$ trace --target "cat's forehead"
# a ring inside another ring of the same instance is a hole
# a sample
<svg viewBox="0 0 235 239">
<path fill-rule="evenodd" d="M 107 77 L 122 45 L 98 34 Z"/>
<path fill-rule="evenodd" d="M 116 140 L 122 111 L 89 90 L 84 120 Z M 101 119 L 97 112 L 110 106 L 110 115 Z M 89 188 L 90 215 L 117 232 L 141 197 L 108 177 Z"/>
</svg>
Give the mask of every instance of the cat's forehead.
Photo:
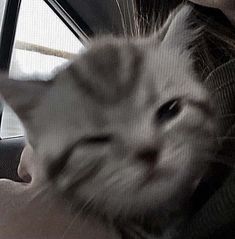
<svg viewBox="0 0 235 239">
<path fill-rule="evenodd" d="M 144 74 L 150 72 L 148 65 L 151 63 L 151 56 L 149 56 L 149 50 L 148 46 L 144 46 L 140 43 L 122 38 L 118 39 L 114 38 L 105 38 L 105 39 L 95 42 L 81 55 L 71 64 L 67 71 L 77 85 L 79 90 L 86 91 L 88 95 L 90 95 L 98 100 L 108 103 L 118 102 L 131 94 L 136 86 L 137 85 L 145 83 L 152 78 L 146 76 L 146 79 L 142 79 Z M 155 64 L 152 61 L 153 69 Z"/>
<path fill-rule="evenodd" d="M 92 98 L 101 103 L 106 104 L 115 104 L 121 101 L 130 95 L 139 81 L 142 69 L 143 56 L 137 47 L 126 39 L 119 39 L 107 40 L 96 43 L 93 43 L 91 47 L 74 61 L 64 73 L 69 75 L 77 87 L 78 91 L 86 92 L 87 96 Z"/>
<path fill-rule="evenodd" d="M 143 69 L 144 69 L 142 78 L 144 79 L 144 84 L 152 84 L 150 89 L 160 96 L 167 94 L 182 94 L 193 93 L 195 87 L 199 87 L 197 76 L 193 68 L 193 61 L 190 55 L 187 51 L 183 52 L 176 48 L 176 49 L 167 48 L 159 47 L 149 52 L 145 55 L 145 59 L 143 63 Z"/>
<path fill-rule="evenodd" d="M 189 94 L 194 87 L 194 76 L 192 68 L 192 61 L 187 53 L 183 53 L 176 49 L 170 49 L 162 47 L 158 44 L 151 46 L 138 42 L 130 41 L 126 39 L 107 39 L 92 45 L 84 54 L 78 57 L 63 74 L 68 79 L 72 82 L 72 87 L 76 94 L 88 99 L 89 104 L 94 106 L 101 105 L 101 107 L 111 106 L 113 109 L 118 108 L 119 111 L 121 106 L 128 109 L 137 105 L 142 105 L 152 100 L 159 100 L 159 98 L 169 97 L 173 94 Z M 113 106 L 118 105 L 118 107 Z"/>
</svg>

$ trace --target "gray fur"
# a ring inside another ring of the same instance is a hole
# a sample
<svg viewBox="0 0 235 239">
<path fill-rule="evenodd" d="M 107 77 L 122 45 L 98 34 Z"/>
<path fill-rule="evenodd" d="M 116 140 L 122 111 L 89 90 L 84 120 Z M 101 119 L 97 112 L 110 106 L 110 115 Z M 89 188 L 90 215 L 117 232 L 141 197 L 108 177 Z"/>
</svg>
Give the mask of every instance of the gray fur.
<svg viewBox="0 0 235 239">
<path fill-rule="evenodd" d="M 86 52 L 78 56 L 76 60 L 66 69 L 58 73 L 50 84 L 43 82 L 16 82 L 8 84 L 6 79 L 1 81 L 1 93 L 5 99 L 18 114 L 26 128 L 28 139 L 34 149 L 42 168 L 41 177 L 45 177 L 45 183 L 51 183 L 56 186 L 56 190 L 70 197 L 71 202 L 80 209 L 85 205 L 97 213 L 113 218 L 120 216 L 126 217 L 144 214 L 147 210 L 158 209 L 173 210 L 178 207 L 192 194 L 207 168 L 206 161 L 210 158 L 214 148 L 213 138 L 216 132 L 216 124 L 211 100 L 207 91 L 198 80 L 193 68 L 193 62 L 190 51 L 186 47 L 194 40 L 195 34 L 187 28 L 187 18 L 190 11 L 189 7 L 183 7 L 175 16 L 170 18 L 161 31 L 148 38 L 128 39 L 108 37 L 95 41 Z M 156 112 L 164 103 L 175 98 L 180 98 L 182 103 L 182 110 L 176 117 L 162 124 L 156 120 Z M 155 148 L 159 153 L 158 158 L 155 164 L 150 165 L 146 162 L 137 159 L 138 152 L 147 148 Z M 150 169 L 155 172 L 155 179 L 149 183 L 143 184 Z M 38 84 L 44 84 L 43 90 L 35 94 Z M 97 143 L 93 142 L 89 137 L 95 137 L 101 140 Z M 21 112 L 22 107 L 27 113 L 27 118 Z"/>
</svg>

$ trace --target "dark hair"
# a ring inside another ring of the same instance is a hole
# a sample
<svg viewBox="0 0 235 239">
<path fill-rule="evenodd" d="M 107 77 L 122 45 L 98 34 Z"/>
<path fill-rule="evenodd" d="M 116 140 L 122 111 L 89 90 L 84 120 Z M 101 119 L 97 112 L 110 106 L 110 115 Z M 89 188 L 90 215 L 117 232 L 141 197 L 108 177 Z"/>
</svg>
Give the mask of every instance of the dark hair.
<svg viewBox="0 0 235 239">
<path fill-rule="evenodd" d="M 209 73 L 222 64 L 230 60 L 235 58 L 235 28 L 224 15 L 220 10 L 204 7 L 195 4 L 191 4 L 194 10 L 191 15 L 192 22 L 195 27 L 203 26 L 203 30 L 201 35 L 196 39 L 195 44 L 194 50 L 195 60 L 195 65 L 197 70 L 200 74 L 203 79 L 207 77 Z M 184 2 L 184 0 L 140 0 L 136 0 L 136 3 L 140 18 L 140 25 L 145 28 L 145 33 L 150 32 L 153 28 L 153 24 L 158 27 L 163 24 L 166 19 L 171 11 Z M 151 21 L 147 20 L 151 19 Z"/>
</svg>

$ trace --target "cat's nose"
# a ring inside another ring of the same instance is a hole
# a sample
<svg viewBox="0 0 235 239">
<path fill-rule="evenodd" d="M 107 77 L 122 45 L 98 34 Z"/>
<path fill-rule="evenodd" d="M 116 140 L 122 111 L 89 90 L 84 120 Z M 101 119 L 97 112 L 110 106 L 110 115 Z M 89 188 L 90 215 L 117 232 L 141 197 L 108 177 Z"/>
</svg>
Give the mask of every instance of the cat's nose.
<svg viewBox="0 0 235 239">
<path fill-rule="evenodd" d="M 145 162 L 147 164 L 152 164 L 156 163 L 156 162 L 158 158 L 158 150 L 153 148 L 144 148 L 146 149 L 139 150 L 137 153 L 136 158 L 137 160 Z"/>
</svg>

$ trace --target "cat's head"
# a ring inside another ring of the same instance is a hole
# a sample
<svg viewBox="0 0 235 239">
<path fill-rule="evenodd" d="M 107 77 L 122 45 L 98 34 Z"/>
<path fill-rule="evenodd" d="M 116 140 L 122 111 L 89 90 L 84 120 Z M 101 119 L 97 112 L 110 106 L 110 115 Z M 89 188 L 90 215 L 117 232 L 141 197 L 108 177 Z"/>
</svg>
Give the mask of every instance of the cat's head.
<svg viewBox="0 0 235 239">
<path fill-rule="evenodd" d="M 1 80 L 0 87 L 1 94 L 18 115 L 25 126 L 29 142 L 33 147 L 38 159 L 42 161 L 45 168 L 45 177 L 49 183 L 55 183 L 57 189 L 71 198 L 73 205 L 91 209 L 104 214 L 114 215 L 118 214 L 129 215 L 140 214 L 150 209 L 163 208 L 169 209 L 177 205 L 194 191 L 206 168 L 206 162 L 211 156 L 214 147 L 213 138 L 216 128 L 216 124 L 211 100 L 207 91 L 199 81 L 193 69 L 193 62 L 190 51 L 186 47 L 192 42 L 193 32 L 187 28 L 188 7 L 184 7 L 174 16 L 170 18 L 161 31 L 146 39 L 124 39 L 106 38 L 96 42 L 85 52 L 79 56 L 70 66 L 56 75 L 53 80 L 49 82 Z"/>
</svg>

